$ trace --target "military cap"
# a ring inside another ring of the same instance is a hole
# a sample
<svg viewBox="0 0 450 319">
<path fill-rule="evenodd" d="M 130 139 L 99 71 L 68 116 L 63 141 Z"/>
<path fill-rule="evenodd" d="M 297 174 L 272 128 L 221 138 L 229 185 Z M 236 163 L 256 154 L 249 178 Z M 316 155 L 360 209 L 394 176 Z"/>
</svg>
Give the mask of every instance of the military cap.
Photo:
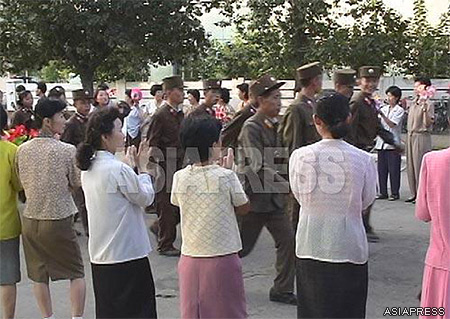
<svg viewBox="0 0 450 319">
<path fill-rule="evenodd" d="M 172 76 L 164 78 L 163 81 L 162 87 L 164 91 L 169 90 L 176 88 L 183 89 L 184 87 L 184 83 L 181 77 L 176 75 L 174 76 Z"/>
<path fill-rule="evenodd" d="M 206 90 L 214 89 L 216 90 L 220 90 L 221 88 L 222 81 L 220 80 L 214 79 L 210 80 L 212 79 L 208 80 L 204 80 L 203 83 L 203 89 Z"/>
<path fill-rule="evenodd" d="M 314 78 L 314 77 L 323 73 L 322 69 L 319 62 L 314 62 L 307 64 L 297 68 L 297 78 L 300 80 Z"/>
<path fill-rule="evenodd" d="M 352 69 L 341 69 L 339 70 L 335 70 L 334 73 L 334 82 L 343 85 L 355 85 L 356 83 L 356 71 Z"/>
<path fill-rule="evenodd" d="M 53 87 L 49 92 L 48 97 L 51 98 L 58 98 L 63 95 L 65 95 L 65 89 L 61 86 L 58 85 L 58 86 Z"/>
<path fill-rule="evenodd" d="M 82 100 L 82 99 L 86 100 L 93 99 L 93 97 L 89 90 L 79 89 L 77 90 L 73 90 L 72 93 L 72 99 L 75 100 Z"/>
<path fill-rule="evenodd" d="M 360 78 L 365 77 L 373 77 L 377 78 L 381 76 L 381 68 L 377 66 L 363 66 L 359 68 L 359 76 Z"/>
<path fill-rule="evenodd" d="M 251 82 L 249 89 L 249 90 L 253 97 L 257 97 L 262 95 L 266 93 L 279 88 L 287 82 L 277 82 L 277 80 L 272 76 L 268 74 L 266 74 L 255 80 Z"/>
</svg>

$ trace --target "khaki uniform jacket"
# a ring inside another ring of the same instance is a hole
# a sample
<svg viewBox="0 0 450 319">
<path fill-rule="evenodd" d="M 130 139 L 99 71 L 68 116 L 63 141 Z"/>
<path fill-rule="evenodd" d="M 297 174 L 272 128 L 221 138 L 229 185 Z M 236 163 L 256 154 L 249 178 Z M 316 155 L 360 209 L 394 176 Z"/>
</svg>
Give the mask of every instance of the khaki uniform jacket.
<svg viewBox="0 0 450 319">
<path fill-rule="evenodd" d="M 251 211 L 261 213 L 284 213 L 285 196 L 289 191 L 289 185 L 286 179 L 281 174 L 286 172 L 280 172 L 277 164 L 282 162 L 285 151 L 281 146 L 277 131 L 277 124 L 263 114 L 257 113 L 244 123 L 238 139 L 238 172 L 242 180 L 244 180 L 244 187 L 250 201 Z"/>
<path fill-rule="evenodd" d="M 288 147 L 290 155 L 297 148 L 312 144 L 320 140 L 321 138 L 316 129 L 313 121 L 313 117 L 315 102 L 304 95 L 300 95 L 287 109 L 279 129 L 279 133 L 282 139 L 283 146 Z"/>
<path fill-rule="evenodd" d="M 74 113 L 66 123 L 66 127 L 61 137 L 61 141 L 77 146 L 81 143 L 84 142 L 86 134 L 87 118 L 78 113 Z"/>
<path fill-rule="evenodd" d="M 222 131 L 222 143 L 223 147 L 227 148 L 232 147 L 230 148 L 236 149 L 238 142 L 238 138 L 245 121 L 256 113 L 256 108 L 251 104 L 247 104 L 242 110 L 238 111 L 231 121 L 226 125 Z"/>
<path fill-rule="evenodd" d="M 369 94 L 361 92 L 351 98 L 350 105 L 352 116 L 352 121 L 350 133 L 347 139 L 349 143 L 361 149 L 367 149 L 373 146 L 375 137 L 378 135 L 388 144 L 395 145 L 395 139 L 392 133 L 383 128 L 383 127 L 376 111 L 376 104 Z"/>
</svg>

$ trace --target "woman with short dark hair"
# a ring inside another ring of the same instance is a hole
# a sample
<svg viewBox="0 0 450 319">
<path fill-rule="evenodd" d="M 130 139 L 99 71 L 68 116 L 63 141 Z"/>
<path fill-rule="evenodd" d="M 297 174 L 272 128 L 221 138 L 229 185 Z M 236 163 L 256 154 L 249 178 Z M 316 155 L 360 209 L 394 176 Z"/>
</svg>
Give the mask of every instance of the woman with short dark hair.
<svg viewBox="0 0 450 319">
<path fill-rule="evenodd" d="M 108 93 L 105 87 L 99 87 L 95 90 L 94 94 L 94 98 L 93 105 L 97 108 L 99 109 L 110 106 L 110 98 Z"/>
<path fill-rule="evenodd" d="M 185 117 L 186 116 L 196 109 L 199 105 L 200 98 L 200 94 L 199 90 L 195 89 L 191 89 L 187 90 L 187 99 L 189 103 L 189 105 L 184 106 L 183 111 L 185 113 Z"/>
<path fill-rule="evenodd" d="M 20 125 L 24 125 L 28 129 L 36 128 L 33 118 L 33 98 L 32 93 L 28 90 L 24 90 L 19 93 L 18 98 L 17 104 L 19 109 L 13 114 L 11 122 L 11 128 L 13 128 Z"/>
<path fill-rule="evenodd" d="M 85 195 L 90 233 L 88 245 L 91 264 L 97 318 L 156 318 L 155 288 L 148 258 L 151 248 L 146 227 L 143 208 L 150 205 L 154 198 L 154 191 L 150 177 L 147 173 L 137 174 L 133 169 L 140 169 L 135 146 L 128 148 L 127 159 L 132 167 L 118 160 L 115 156 L 117 149 L 124 146 L 124 135 L 121 130 L 119 111 L 115 108 L 104 108 L 91 114 L 87 126 L 87 135 L 84 143 L 79 146 L 77 153 L 77 165 L 82 171 L 82 185 Z"/>
<path fill-rule="evenodd" d="M 192 165 L 176 172 L 173 178 L 171 202 L 180 208 L 182 238 L 181 257 L 178 265 L 180 297 L 181 318 L 247 318 L 245 295 L 241 264 L 238 253 L 242 248 L 238 225 L 235 214 L 246 214 L 249 209 L 248 200 L 237 176 L 230 168 L 233 163 L 231 150 L 225 159 L 221 161 L 221 144 L 220 140 L 221 124 L 209 115 L 188 118 L 183 122 L 180 134 L 182 145 Z"/>
<path fill-rule="evenodd" d="M 229 122 L 234 115 L 234 110 L 229 104 L 229 100 L 230 102 L 231 98 L 229 90 L 225 88 L 221 88 L 220 91 L 220 97 L 215 107 L 215 117 L 223 124 L 225 124 Z"/>
<path fill-rule="evenodd" d="M 162 104 L 164 100 L 164 94 L 163 89 L 161 84 L 153 84 L 150 90 L 150 94 L 155 98 L 144 108 L 144 117 L 146 118 L 153 115 L 160 107 Z"/>
<path fill-rule="evenodd" d="M 238 110 L 242 110 L 244 107 L 249 101 L 249 85 L 246 83 L 242 83 L 238 85 L 237 84 L 238 91 L 239 89 L 238 95 L 240 100 L 242 100 L 242 101 L 238 106 Z"/>
<path fill-rule="evenodd" d="M 323 139 L 311 145 L 297 149 L 292 153 L 289 164 L 290 184 L 294 195 L 301 205 L 296 242 L 297 274 L 298 318 L 365 318 L 368 284 L 368 245 L 361 213 L 372 204 L 376 195 L 376 170 L 374 162 L 369 154 L 352 146 L 343 140 L 350 130 L 351 115 L 348 99 L 339 93 L 318 100 L 313 117 L 315 127 Z"/>
<path fill-rule="evenodd" d="M 378 152 L 378 175 L 380 191 L 380 195 L 376 198 L 381 199 L 388 199 L 391 201 L 398 200 L 400 197 L 399 193 L 401 176 L 401 154 L 395 150 L 395 147 L 384 142 L 385 141 L 378 136 L 375 148 Z M 381 123 L 386 130 L 392 133 L 397 144 L 400 144 L 401 140 L 401 131 L 404 114 L 404 110 L 399 104 L 401 99 L 402 93 L 401 89 L 396 86 L 391 86 L 386 91 L 388 104 L 384 106 L 378 111 L 381 118 Z M 391 189 L 391 196 L 388 196 L 387 181 L 389 176 Z"/>
</svg>

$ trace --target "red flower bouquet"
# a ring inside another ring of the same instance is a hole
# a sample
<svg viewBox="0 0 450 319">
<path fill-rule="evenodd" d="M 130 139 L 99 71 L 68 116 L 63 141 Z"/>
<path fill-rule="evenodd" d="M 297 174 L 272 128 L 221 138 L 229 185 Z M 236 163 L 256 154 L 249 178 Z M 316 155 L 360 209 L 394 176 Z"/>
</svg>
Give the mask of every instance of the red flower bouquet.
<svg viewBox="0 0 450 319">
<path fill-rule="evenodd" d="M 18 146 L 31 139 L 38 136 L 39 133 L 38 130 L 32 129 L 28 130 L 25 126 L 26 125 L 18 125 L 16 127 L 5 132 L 4 139 Z"/>
</svg>

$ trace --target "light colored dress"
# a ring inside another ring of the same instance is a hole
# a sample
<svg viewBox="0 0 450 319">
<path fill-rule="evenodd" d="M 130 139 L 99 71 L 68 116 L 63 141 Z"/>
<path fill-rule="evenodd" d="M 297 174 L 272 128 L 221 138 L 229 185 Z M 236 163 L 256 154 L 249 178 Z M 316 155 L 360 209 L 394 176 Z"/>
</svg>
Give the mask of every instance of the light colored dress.
<svg viewBox="0 0 450 319">
<path fill-rule="evenodd" d="M 447 310 L 445 316 L 437 316 L 432 318 L 449 318 L 450 302 L 450 148 L 444 150 L 427 153 L 424 157 L 422 162 L 416 206 L 416 217 L 426 222 L 431 222 L 430 237 L 430 242 L 426 257 L 423 277 L 421 303 L 421 307 L 443 307 Z M 426 318 L 424 315 L 419 318 Z"/>
</svg>

